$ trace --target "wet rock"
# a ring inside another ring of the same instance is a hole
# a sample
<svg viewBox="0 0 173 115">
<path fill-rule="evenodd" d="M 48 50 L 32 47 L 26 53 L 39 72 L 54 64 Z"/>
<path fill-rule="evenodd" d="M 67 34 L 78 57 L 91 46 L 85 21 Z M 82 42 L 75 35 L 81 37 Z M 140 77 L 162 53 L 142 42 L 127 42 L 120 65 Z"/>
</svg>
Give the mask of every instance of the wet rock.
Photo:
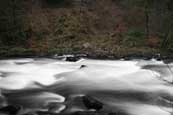
<svg viewBox="0 0 173 115">
<path fill-rule="evenodd" d="M 144 54 L 146 55 L 142 54 L 130 54 L 128 55 L 124 57 L 122 57 L 126 60 L 140 59 L 144 60 L 148 60 L 152 59 L 153 56 L 149 54 Z"/>
<path fill-rule="evenodd" d="M 82 65 L 81 64 L 80 69 L 87 67 L 86 65 Z"/>
<path fill-rule="evenodd" d="M 0 108 L 5 107 L 7 104 L 7 102 L 5 98 L 1 93 L 0 96 Z"/>
<path fill-rule="evenodd" d="M 87 109 L 93 109 L 98 111 L 102 109 L 103 108 L 103 104 L 95 99 L 89 96 L 83 96 L 82 99 L 84 104 Z"/>
<path fill-rule="evenodd" d="M 140 59 L 145 60 L 155 59 L 159 61 L 162 60 L 161 55 L 159 54 L 130 54 L 128 55 L 124 57 L 122 57 L 126 60 Z"/>
<path fill-rule="evenodd" d="M 20 111 L 21 107 L 19 106 L 8 105 L 8 106 L 0 108 L 0 113 L 5 113 L 11 115 L 15 115 Z"/>
<path fill-rule="evenodd" d="M 162 54 L 156 54 L 152 57 L 158 61 L 161 61 L 162 60 L 161 55 Z"/>
<path fill-rule="evenodd" d="M 66 57 L 66 61 L 75 62 L 79 60 L 81 58 L 74 56 L 68 56 L 70 57 Z"/>
</svg>

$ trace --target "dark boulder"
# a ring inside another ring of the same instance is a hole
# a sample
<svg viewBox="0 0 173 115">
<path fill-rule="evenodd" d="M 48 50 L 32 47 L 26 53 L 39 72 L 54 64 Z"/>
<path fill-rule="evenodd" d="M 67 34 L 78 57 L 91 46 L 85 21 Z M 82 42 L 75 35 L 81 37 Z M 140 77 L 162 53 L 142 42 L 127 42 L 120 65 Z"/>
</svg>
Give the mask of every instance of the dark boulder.
<svg viewBox="0 0 173 115">
<path fill-rule="evenodd" d="M 162 59 L 161 55 L 159 54 L 157 54 L 152 57 L 158 61 L 161 61 Z"/>
<path fill-rule="evenodd" d="M 83 96 L 82 99 L 84 104 L 87 109 L 94 109 L 98 111 L 102 109 L 103 108 L 103 104 L 95 99 L 89 96 Z"/>
<path fill-rule="evenodd" d="M 8 106 L 0 108 L 0 113 L 5 113 L 11 115 L 16 115 L 21 109 L 21 107 L 19 106 L 8 105 Z"/>
<path fill-rule="evenodd" d="M 162 60 L 161 55 L 159 54 L 130 54 L 122 58 L 125 60 L 130 60 L 137 59 L 148 60 L 155 59 L 159 61 Z"/>
<path fill-rule="evenodd" d="M 153 55 L 147 54 L 143 55 L 145 54 L 130 54 L 122 58 L 125 60 L 130 60 L 137 59 L 148 60 L 152 59 Z"/>
<path fill-rule="evenodd" d="M 79 60 L 81 58 L 74 56 L 68 56 L 70 57 L 66 57 L 66 61 L 75 62 Z"/>
<path fill-rule="evenodd" d="M 0 93 L 0 108 L 5 107 L 7 104 L 6 98 Z"/>
<path fill-rule="evenodd" d="M 82 65 L 81 64 L 80 69 L 87 67 L 86 65 Z"/>
</svg>

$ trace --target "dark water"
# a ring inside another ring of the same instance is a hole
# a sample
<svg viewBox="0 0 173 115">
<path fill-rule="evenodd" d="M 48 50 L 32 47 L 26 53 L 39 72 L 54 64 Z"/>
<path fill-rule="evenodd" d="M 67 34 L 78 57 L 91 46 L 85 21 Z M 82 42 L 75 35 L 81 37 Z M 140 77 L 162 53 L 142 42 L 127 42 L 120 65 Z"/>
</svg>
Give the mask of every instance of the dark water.
<svg viewBox="0 0 173 115">
<path fill-rule="evenodd" d="M 16 59 L 12 60 L 1 60 L 0 63 L 0 107 L 2 108 L 8 105 L 16 105 L 21 107 L 18 113 L 19 114 L 38 111 L 47 112 L 51 111 L 53 113 L 62 113 L 66 114 L 71 113 L 78 111 L 94 111 L 94 109 L 88 109 L 82 99 L 83 96 L 88 96 L 95 100 L 103 105 L 102 109 L 98 112 L 107 113 L 122 113 L 128 115 L 171 115 L 172 107 L 171 100 L 173 100 L 173 85 L 169 83 L 172 81 L 172 75 L 171 71 L 173 68 L 173 63 L 169 63 L 168 65 L 161 61 L 152 60 L 146 61 L 142 60 L 124 61 L 118 60 L 116 61 L 83 59 L 77 62 L 68 62 L 60 60 L 46 59 Z M 84 66 L 81 69 L 81 65 L 86 65 Z"/>
</svg>

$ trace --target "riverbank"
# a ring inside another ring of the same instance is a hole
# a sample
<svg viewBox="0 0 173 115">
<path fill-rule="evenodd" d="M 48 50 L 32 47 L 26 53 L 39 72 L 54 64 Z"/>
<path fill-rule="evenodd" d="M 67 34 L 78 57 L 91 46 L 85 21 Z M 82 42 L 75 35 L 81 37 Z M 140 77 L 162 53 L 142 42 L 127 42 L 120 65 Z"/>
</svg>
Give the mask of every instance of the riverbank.
<svg viewBox="0 0 173 115">
<path fill-rule="evenodd" d="M 22 53 L 20 54 L 15 52 L 11 54 L 0 55 L 0 60 L 5 59 L 23 58 L 44 58 L 59 59 L 65 57 L 71 57 L 74 59 L 72 60 L 77 60 L 81 58 L 97 59 L 102 60 L 118 60 L 122 59 L 127 60 L 139 59 L 146 60 L 154 59 L 159 60 L 164 60 L 166 62 L 172 62 L 173 58 L 173 55 L 169 53 L 156 53 L 158 52 L 154 53 L 135 53 L 127 54 L 129 53 L 122 55 L 108 54 L 94 53 L 96 54 L 92 53 L 94 54 L 86 53 L 63 53 L 65 54 L 59 53 L 60 54 L 56 53 L 55 54 L 49 53 L 42 53 L 28 52 Z"/>
<path fill-rule="evenodd" d="M 0 59 L 17 58 L 43 58 L 41 57 L 48 58 L 57 58 L 58 56 L 69 55 L 74 55 L 74 57 L 78 57 L 79 58 L 83 57 L 93 59 L 106 59 L 113 60 L 122 59 L 122 58 L 126 60 L 137 59 L 141 59 L 148 60 L 154 58 L 158 60 L 169 60 L 173 59 L 173 53 L 166 50 L 159 50 L 158 48 L 144 47 L 128 47 L 127 49 L 127 46 L 121 47 L 118 49 L 114 48 L 116 47 L 112 45 L 112 46 L 107 46 L 107 48 L 92 48 L 94 47 L 88 48 L 82 48 L 84 47 L 76 48 L 76 49 L 73 47 L 60 48 L 56 49 L 55 48 L 43 50 L 39 50 L 23 48 L 19 47 L 18 49 L 17 47 L 11 48 L 8 47 L 4 48 L 0 48 Z"/>
</svg>

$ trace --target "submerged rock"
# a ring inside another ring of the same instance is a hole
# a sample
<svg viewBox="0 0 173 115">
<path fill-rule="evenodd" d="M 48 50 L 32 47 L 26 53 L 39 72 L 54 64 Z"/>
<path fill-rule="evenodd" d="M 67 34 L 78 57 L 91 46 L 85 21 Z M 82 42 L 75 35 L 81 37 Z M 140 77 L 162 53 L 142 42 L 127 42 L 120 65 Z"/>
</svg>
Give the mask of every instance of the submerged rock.
<svg viewBox="0 0 173 115">
<path fill-rule="evenodd" d="M 1 93 L 0 91 L 0 108 L 5 107 L 7 104 L 7 102 L 5 98 Z"/>
<path fill-rule="evenodd" d="M 16 115 L 21 109 L 21 107 L 19 106 L 8 105 L 8 106 L 0 108 L 0 113 L 5 113 L 11 115 Z"/>
<path fill-rule="evenodd" d="M 83 96 L 82 99 L 84 104 L 87 109 L 93 109 L 97 111 L 101 110 L 103 108 L 103 104 L 95 99 L 89 96 Z"/>
<path fill-rule="evenodd" d="M 81 64 L 80 69 L 87 67 L 87 65 L 82 65 Z"/>
</svg>

